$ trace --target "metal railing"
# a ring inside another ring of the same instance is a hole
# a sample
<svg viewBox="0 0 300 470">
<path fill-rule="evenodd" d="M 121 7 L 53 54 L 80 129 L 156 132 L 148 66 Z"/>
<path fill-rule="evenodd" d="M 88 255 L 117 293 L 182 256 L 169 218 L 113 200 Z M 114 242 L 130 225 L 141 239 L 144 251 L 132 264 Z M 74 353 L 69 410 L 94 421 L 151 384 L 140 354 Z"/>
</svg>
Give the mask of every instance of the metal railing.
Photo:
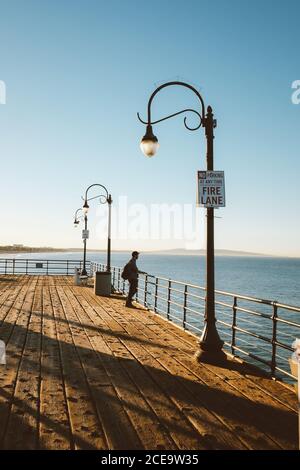
<svg viewBox="0 0 300 470">
<path fill-rule="evenodd" d="M 294 339 L 300 335 L 300 307 L 288 305 L 275 301 L 268 300 L 216 290 L 215 295 L 216 299 L 215 303 L 218 328 L 220 335 L 224 341 L 224 348 L 232 354 L 241 357 L 265 370 L 273 377 L 290 379 L 294 378 L 290 372 L 288 361 L 293 351 L 291 345 Z M 136 298 L 138 302 L 158 314 L 186 329 L 200 337 L 203 327 L 206 288 L 161 277 L 140 274 L 138 290 Z M 116 291 L 126 294 L 127 284 L 121 277 L 122 268 L 112 266 L 112 283 Z M 107 265 L 91 262 L 91 273 L 97 270 L 105 271 Z"/>
<path fill-rule="evenodd" d="M 78 260 L 65 260 L 33 259 L 11 258 L 0 258 L 0 274 L 9 275 L 19 274 L 38 275 L 73 275 L 75 268 L 82 269 L 82 261 Z M 88 269 L 90 269 L 90 260 L 86 264 Z"/>
</svg>

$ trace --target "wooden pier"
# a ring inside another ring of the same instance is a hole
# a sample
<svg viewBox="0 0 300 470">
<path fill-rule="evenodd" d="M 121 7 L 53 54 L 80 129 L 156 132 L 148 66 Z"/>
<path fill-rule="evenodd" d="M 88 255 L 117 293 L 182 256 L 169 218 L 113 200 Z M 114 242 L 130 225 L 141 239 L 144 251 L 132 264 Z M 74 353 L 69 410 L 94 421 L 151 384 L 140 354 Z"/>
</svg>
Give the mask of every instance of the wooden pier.
<svg viewBox="0 0 300 470">
<path fill-rule="evenodd" d="M 0 449 L 188 449 L 195 450 L 218 449 L 297 449 L 297 400 L 292 389 L 266 377 L 261 373 L 233 359 L 229 360 L 226 368 L 196 363 L 193 357 L 198 345 L 196 338 L 155 314 L 144 309 L 126 309 L 123 298 L 116 296 L 109 298 L 96 297 L 90 287 L 74 287 L 72 278 L 61 276 L 0 276 L 0 339 L 7 344 L 7 366 L 0 366 Z"/>
</svg>

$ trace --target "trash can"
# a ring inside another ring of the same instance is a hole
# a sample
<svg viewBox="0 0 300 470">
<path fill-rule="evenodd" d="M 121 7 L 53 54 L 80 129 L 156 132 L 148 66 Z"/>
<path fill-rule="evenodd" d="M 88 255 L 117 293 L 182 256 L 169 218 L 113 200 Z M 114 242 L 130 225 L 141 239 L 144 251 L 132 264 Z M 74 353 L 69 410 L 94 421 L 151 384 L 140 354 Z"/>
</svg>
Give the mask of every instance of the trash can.
<svg viewBox="0 0 300 470">
<path fill-rule="evenodd" d="M 95 295 L 102 296 L 110 296 L 111 294 L 111 274 L 110 272 L 100 271 L 96 271 L 95 274 L 94 291 Z"/>
<path fill-rule="evenodd" d="M 80 277 L 80 272 L 79 268 L 75 267 L 74 274 L 74 285 L 79 286 L 81 284 Z"/>
</svg>

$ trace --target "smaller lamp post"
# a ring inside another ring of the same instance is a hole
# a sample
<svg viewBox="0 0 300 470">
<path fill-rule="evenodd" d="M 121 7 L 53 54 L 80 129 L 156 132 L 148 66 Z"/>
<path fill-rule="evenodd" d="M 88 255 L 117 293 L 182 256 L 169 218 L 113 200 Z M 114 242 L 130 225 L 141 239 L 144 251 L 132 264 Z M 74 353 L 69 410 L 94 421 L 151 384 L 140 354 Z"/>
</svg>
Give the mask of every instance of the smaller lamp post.
<svg viewBox="0 0 300 470">
<path fill-rule="evenodd" d="M 100 184 L 92 184 L 86 189 L 83 207 L 82 208 L 85 217 L 86 217 L 89 210 L 89 206 L 88 201 L 92 199 L 95 199 L 95 197 L 89 199 L 87 198 L 89 190 L 93 187 L 98 186 L 96 187 L 100 187 L 106 191 L 104 195 L 97 196 L 97 198 L 100 198 L 100 203 L 107 203 L 108 205 L 108 227 L 107 250 L 107 272 L 111 272 L 111 212 L 112 198 L 105 186 L 104 186 Z"/>
<path fill-rule="evenodd" d="M 87 213 L 84 212 L 82 208 L 78 208 L 75 213 L 74 220 L 74 227 L 76 227 L 78 226 L 80 222 L 78 216 L 78 212 L 83 211 L 84 213 L 84 226 L 86 231 L 87 229 L 87 223 L 88 221 L 87 217 Z M 84 246 L 83 255 L 83 266 L 81 271 L 81 275 L 83 276 L 87 276 L 86 265 L 86 238 L 84 238 L 83 241 Z"/>
<path fill-rule="evenodd" d="M 79 218 L 83 218 L 84 220 L 84 230 L 87 230 L 88 226 L 88 218 L 87 216 L 89 207 L 88 202 L 89 201 L 95 199 L 99 199 L 100 203 L 102 195 L 98 195 L 93 197 L 86 200 L 85 201 L 84 206 L 82 209 L 81 207 L 76 210 L 74 218 L 74 227 L 78 226 L 80 222 Z M 83 240 L 84 247 L 83 256 L 83 267 L 81 273 L 82 276 L 87 276 L 86 265 L 86 243 L 87 239 L 85 237 Z M 81 211 L 83 212 L 83 216 L 78 217 L 78 213 Z"/>
</svg>

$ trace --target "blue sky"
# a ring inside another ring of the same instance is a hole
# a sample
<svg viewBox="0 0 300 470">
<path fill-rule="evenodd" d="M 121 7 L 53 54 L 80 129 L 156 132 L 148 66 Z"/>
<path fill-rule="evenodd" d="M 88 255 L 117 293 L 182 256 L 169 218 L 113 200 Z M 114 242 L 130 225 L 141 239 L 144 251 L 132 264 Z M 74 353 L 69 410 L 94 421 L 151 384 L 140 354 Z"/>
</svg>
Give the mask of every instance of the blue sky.
<svg viewBox="0 0 300 470">
<path fill-rule="evenodd" d="M 211 104 L 219 124 L 215 134 L 215 169 L 225 170 L 227 207 L 218 211 L 221 218 L 216 220 L 216 247 L 300 257 L 299 184 L 300 162 L 299 147 L 300 105 L 291 104 L 292 82 L 300 78 L 299 55 L 299 1 L 221 1 L 142 1 L 44 0 L 0 1 L 0 78 L 7 86 L 7 103 L 0 106 L 0 134 L 2 217 L 0 244 L 21 243 L 32 245 L 81 246 L 80 234 L 73 229 L 72 218 L 85 188 L 94 181 L 106 185 L 117 202 L 118 195 L 127 195 L 129 203 L 194 203 L 196 198 L 196 171 L 205 168 L 205 144 L 203 129 L 193 133 L 186 131 L 180 117 L 159 124 L 154 128 L 161 145 L 157 156 L 147 160 L 141 153 L 138 145 L 145 128 L 136 119 L 137 110 L 145 117 L 148 98 L 157 85 L 166 81 L 179 79 L 195 85 L 203 95 L 206 105 Z M 188 90 L 172 88 L 161 92 L 153 106 L 153 119 L 187 107 L 198 107 L 197 99 Z M 97 238 L 95 228 L 97 222 L 94 209 L 90 219 L 91 236 L 89 248 L 105 247 L 105 240 Z M 140 245 L 141 249 L 158 248 L 145 239 Z M 114 246 L 130 248 L 130 243 L 119 241 Z"/>
</svg>

